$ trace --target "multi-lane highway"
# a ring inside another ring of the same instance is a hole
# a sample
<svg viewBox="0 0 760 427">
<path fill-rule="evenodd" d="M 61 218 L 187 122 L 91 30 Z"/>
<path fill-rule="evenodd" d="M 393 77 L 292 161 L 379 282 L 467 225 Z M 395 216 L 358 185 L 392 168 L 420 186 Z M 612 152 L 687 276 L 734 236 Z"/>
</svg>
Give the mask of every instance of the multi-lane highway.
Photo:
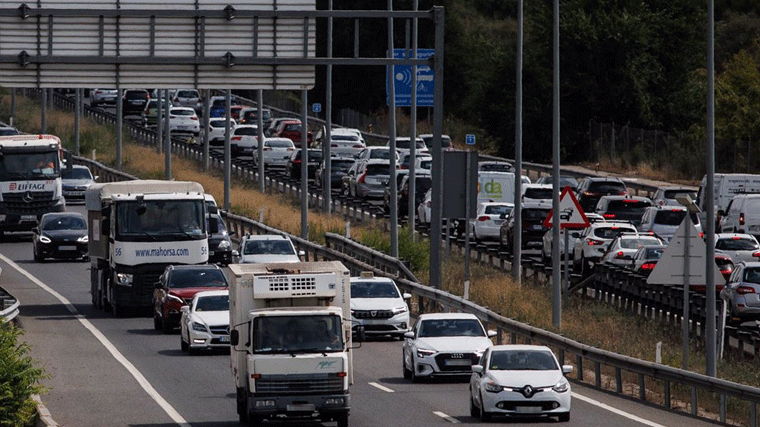
<svg viewBox="0 0 760 427">
<path fill-rule="evenodd" d="M 227 426 L 237 425 L 234 390 L 227 354 L 188 355 L 180 351 L 179 335 L 164 335 L 154 330 L 151 318 L 139 316 L 116 319 L 91 307 L 89 288 L 89 262 L 47 262 L 42 264 L 33 262 L 30 234 L 9 234 L 0 245 L 0 285 L 19 298 L 22 304 L 20 322 L 26 332 L 24 339 L 31 344 L 33 356 L 41 362 L 51 377 L 44 382 L 51 390 L 41 398 L 58 423 L 64 426 L 167 426 L 172 425 Z M 350 422 L 351 426 L 444 426 L 451 423 L 480 424 L 479 420 L 469 417 L 467 381 L 435 381 L 416 385 L 403 379 L 401 372 L 401 342 L 393 340 L 378 340 L 365 343 L 354 351 L 355 371 Z M 574 398 L 570 426 L 657 426 L 708 425 L 699 421 L 649 407 L 574 384 Z M 532 424 L 557 423 L 552 420 L 522 420 Z M 69 208 L 84 213 L 83 206 Z"/>
</svg>

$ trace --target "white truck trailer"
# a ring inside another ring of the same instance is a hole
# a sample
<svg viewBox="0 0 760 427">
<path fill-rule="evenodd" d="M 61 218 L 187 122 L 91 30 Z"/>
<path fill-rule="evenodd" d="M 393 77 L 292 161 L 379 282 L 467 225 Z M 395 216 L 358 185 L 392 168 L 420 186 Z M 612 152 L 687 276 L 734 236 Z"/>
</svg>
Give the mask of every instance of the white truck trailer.
<svg viewBox="0 0 760 427">
<path fill-rule="evenodd" d="M 151 308 L 154 286 L 168 264 L 202 264 L 208 261 L 208 240 L 206 228 L 204 193 L 203 187 L 198 183 L 186 181 L 134 180 L 128 181 L 94 184 L 85 192 L 85 202 L 88 213 L 89 251 L 91 262 L 91 288 L 93 305 L 98 308 L 110 309 L 117 318 L 126 310 L 132 308 Z"/>
<path fill-rule="evenodd" d="M 350 314 L 350 271 L 338 261 L 263 264 L 233 264 L 229 266 L 231 366 L 236 385 L 238 414 L 241 422 L 253 426 L 259 425 L 264 419 L 313 419 L 319 421 L 337 421 L 339 427 L 347 427 L 350 407 L 349 385 L 353 380 L 351 345 L 352 337 Z"/>
<path fill-rule="evenodd" d="M 37 225 L 42 215 L 49 212 L 65 212 L 65 200 L 62 193 L 61 173 L 61 141 L 57 136 L 41 134 L 43 135 L 17 135 L 0 137 L 0 238 L 5 232 L 20 231 L 28 231 Z"/>
</svg>

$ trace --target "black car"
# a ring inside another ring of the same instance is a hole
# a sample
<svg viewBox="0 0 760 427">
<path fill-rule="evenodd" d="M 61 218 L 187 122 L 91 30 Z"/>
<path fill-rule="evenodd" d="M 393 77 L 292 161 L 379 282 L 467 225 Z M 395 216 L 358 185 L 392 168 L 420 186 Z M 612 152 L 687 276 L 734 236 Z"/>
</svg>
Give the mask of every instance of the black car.
<svg viewBox="0 0 760 427">
<path fill-rule="evenodd" d="M 150 98 L 148 91 L 143 89 L 131 89 L 129 90 L 125 90 L 122 99 L 122 116 L 135 115 L 141 115 Z"/>
<path fill-rule="evenodd" d="M 232 262 L 233 254 L 232 246 L 230 237 L 235 231 L 229 232 L 223 219 L 218 213 L 209 213 L 207 216 L 207 228 L 209 236 L 208 240 L 209 248 L 209 257 L 208 262 L 224 265 L 226 266 Z"/>
<path fill-rule="evenodd" d="M 597 204 L 602 196 L 613 195 L 628 195 L 627 187 L 624 182 L 618 178 L 602 177 L 586 177 L 581 180 L 576 189 L 576 197 L 580 205 L 584 212 L 593 212 L 596 208 Z"/>
<path fill-rule="evenodd" d="M 551 203 L 531 202 L 526 202 L 521 205 L 521 218 L 522 222 L 521 233 L 521 247 L 524 249 L 533 246 L 541 246 L 543 243 L 543 236 L 548 229 L 543 224 L 551 209 Z M 512 209 L 500 227 L 500 246 L 508 252 L 512 252 L 514 246 L 515 226 L 515 217 L 516 209 Z"/>
<path fill-rule="evenodd" d="M 300 179 L 302 164 L 301 162 L 302 150 L 297 148 L 291 155 L 286 165 L 286 171 L 289 176 L 294 179 Z M 322 162 L 323 154 L 321 149 L 308 149 L 307 177 L 313 177 L 321 162 Z"/>
<path fill-rule="evenodd" d="M 89 168 L 83 165 L 71 165 L 71 167 L 63 167 L 61 170 L 62 192 L 67 204 L 78 202 L 84 203 L 85 199 L 85 192 L 95 181 L 96 177 L 93 176 Z"/>
<path fill-rule="evenodd" d="M 330 184 L 331 188 L 341 188 L 342 184 L 342 179 L 343 177 L 355 162 L 355 160 L 351 158 L 332 157 L 330 161 L 331 165 L 330 176 Z M 319 166 L 319 167 L 315 173 L 315 181 L 318 187 L 322 187 L 325 170 L 326 166 L 324 161 L 322 161 Z"/>
<path fill-rule="evenodd" d="M 42 262 L 47 258 L 88 260 L 88 233 L 87 222 L 82 214 L 74 212 L 45 213 L 41 218 L 38 226 L 33 229 L 33 253 L 35 261 Z"/>
</svg>

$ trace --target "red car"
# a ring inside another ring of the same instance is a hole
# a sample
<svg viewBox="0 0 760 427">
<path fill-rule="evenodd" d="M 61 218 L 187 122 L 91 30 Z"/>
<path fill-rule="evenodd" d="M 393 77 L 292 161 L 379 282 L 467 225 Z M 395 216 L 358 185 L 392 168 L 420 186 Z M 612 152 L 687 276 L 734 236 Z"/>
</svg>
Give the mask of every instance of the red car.
<svg viewBox="0 0 760 427">
<path fill-rule="evenodd" d="M 276 136 L 291 139 L 297 147 L 301 147 L 302 126 L 301 121 L 297 119 L 294 119 L 281 122 L 276 132 Z M 311 131 L 307 131 L 307 143 L 311 143 L 313 140 L 313 136 Z"/>
<path fill-rule="evenodd" d="M 222 269 L 218 265 L 171 265 L 166 268 L 155 286 L 153 297 L 154 313 L 154 328 L 169 334 L 180 325 L 181 307 L 190 303 L 197 292 L 228 289 L 228 284 Z"/>
</svg>

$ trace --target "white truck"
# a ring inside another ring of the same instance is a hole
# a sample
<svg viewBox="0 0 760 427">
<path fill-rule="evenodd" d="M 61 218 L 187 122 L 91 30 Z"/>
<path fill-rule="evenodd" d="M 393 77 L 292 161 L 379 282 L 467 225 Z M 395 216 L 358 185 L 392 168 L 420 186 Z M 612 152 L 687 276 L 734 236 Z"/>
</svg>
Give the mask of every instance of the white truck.
<svg viewBox="0 0 760 427">
<path fill-rule="evenodd" d="M 209 254 L 205 215 L 204 189 L 199 183 L 185 181 L 134 180 L 128 181 L 93 184 L 85 193 L 85 202 L 88 213 L 88 245 L 91 262 L 91 281 L 92 303 L 97 308 L 110 309 L 117 318 L 130 308 L 151 308 L 154 286 L 168 264 L 202 264 L 207 262 Z"/>
<path fill-rule="evenodd" d="M 338 261 L 258 264 L 231 264 L 228 271 L 230 311 L 231 366 L 236 385 L 237 411 L 241 422 L 255 427 L 265 419 L 312 419 L 318 421 L 337 421 L 339 427 L 347 427 L 350 407 L 349 385 L 353 382 L 352 355 L 351 351 L 352 337 L 350 310 L 350 271 Z"/>
<path fill-rule="evenodd" d="M 42 215 L 49 212 L 64 212 L 66 205 L 62 192 L 61 171 L 62 152 L 60 139 L 56 136 L 43 134 L 41 135 L 17 135 L 0 137 L 0 238 L 5 232 L 20 231 L 29 231 L 37 225 Z"/>
</svg>

